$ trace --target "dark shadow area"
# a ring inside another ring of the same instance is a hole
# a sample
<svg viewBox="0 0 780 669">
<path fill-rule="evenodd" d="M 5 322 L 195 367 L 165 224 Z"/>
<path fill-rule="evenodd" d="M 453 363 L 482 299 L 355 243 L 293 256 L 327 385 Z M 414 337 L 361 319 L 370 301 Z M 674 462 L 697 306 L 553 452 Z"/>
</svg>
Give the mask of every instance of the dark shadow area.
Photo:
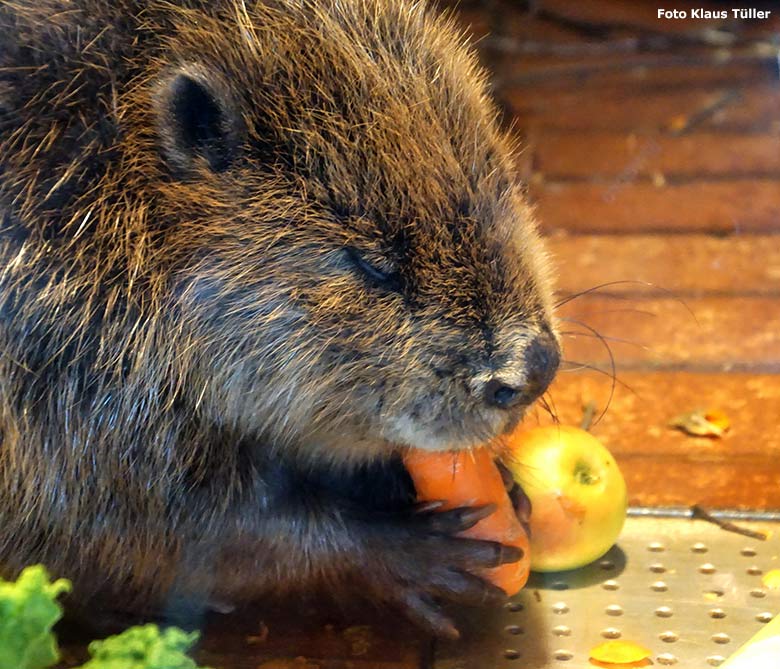
<svg viewBox="0 0 780 669">
<path fill-rule="evenodd" d="M 546 666 L 538 663 L 540 659 L 550 659 L 549 630 L 546 621 L 541 618 L 541 608 L 531 605 L 531 599 L 536 597 L 527 588 L 502 607 L 475 609 L 461 612 L 457 617 L 462 636 L 457 642 L 434 641 L 434 665 L 436 669 L 492 669 L 503 665 L 506 660 L 525 660 L 530 663 L 518 665 L 527 667 Z"/>
<path fill-rule="evenodd" d="M 420 659 L 431 656 L 431 637 L 408 622 L 399 612 L 364 602 L 338 603 L 323 594 L 312 593 L 292 599 L 270 599 L 265 602 L 225 614 L 211 612 L 190 617 L 190 625 L 183 616 L 177 623 L 185 629 L 200 628 L 201 637 L 190 655 L 202 666 L 224 669 L 318 669 L 347 666 L 357 669 L 373 669 L 380 661 L 385 668 L 416 666 Z M 99 631 L 106 626 L 102 620 L 70 619 L 60 623 L 56 629 L 64 661 L 55 669 L 65 669 L 78 666 L 88 659 L 87 646 L 92 639 L 105 638 L 109 633 Z M 332 658 L 341 658 L 350 665 L 340 664 Z"/>
<path fill-rule="evenodd" d="M 615 545 L 601 558 L 579 569 L 565 571 L 542 573 L 532 572 L 526 587 L 530 589 L 549 590 L 563 590 L 587 587 L 618 577 L 625 569 L 627 562 L 627 556 L 619 546 Z"/>
</svg>

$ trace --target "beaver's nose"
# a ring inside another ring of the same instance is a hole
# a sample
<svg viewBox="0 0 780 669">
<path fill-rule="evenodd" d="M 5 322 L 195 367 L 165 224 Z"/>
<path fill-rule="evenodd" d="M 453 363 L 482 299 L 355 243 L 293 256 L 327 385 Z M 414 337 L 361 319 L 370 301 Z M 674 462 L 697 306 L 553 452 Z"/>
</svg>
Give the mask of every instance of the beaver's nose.
<svg viewBox="0 0 780 669">
<path fill-rule="evenodd" d="M 502 409 L 507 409 L 519 405 L 529 405 L 545 392 L 554 377 L 560 362 L 560 348 L 554 337 L 548 333 L 539 334 L 526 348 L 524 353 L 525 373 L 525 383 L 521 386 L 512 384 L 501 377 L 500 371 L 485 383 L 483 390 L 485 402 L 490 406 Z"/>
<path fill-rule="evenodd" d="M 521 389 L 506 384 L 498 378 L 492 378 L 485 384 L 484 391 L 484 398 L 486 403 L 491 406 L 503 409 L 509 408 L 515 404 L 521 395 Z"/>
</svg>

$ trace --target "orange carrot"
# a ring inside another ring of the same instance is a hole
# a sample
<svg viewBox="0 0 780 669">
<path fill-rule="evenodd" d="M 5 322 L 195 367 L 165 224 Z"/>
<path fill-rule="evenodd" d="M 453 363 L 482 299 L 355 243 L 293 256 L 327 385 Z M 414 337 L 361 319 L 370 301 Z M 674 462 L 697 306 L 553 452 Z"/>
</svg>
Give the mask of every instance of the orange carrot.
<svg viewBox="0 0 780 669">
<path fill-rule="evenodd" d="M 493 503 L 497 510 L 463 533 L 464 537 L 496 541 L 521 548 L 524 556 L 517 562 L 505 564 L 489 570 L 482 575 L 510 595 L 516 594 L 525 584 L 529 575 L 530 556 L 528 538 L 513 509 L 501 476 L 490 452 L 485 447 L 469 451 L 445 452 L 410 451 L 403 459 L 414 483 L 419 501 L 434 500 L 443 500 L 442 511 L 462 506 L 481 506 Z"/>
</svg>

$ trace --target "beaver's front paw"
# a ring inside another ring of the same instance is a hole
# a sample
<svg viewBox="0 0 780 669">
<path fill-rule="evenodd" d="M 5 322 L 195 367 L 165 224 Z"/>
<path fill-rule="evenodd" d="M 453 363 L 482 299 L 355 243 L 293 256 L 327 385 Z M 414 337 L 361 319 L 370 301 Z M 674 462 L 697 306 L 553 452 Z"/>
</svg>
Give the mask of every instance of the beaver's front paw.
<svg viewBox="0 0 780 669">
<path fill-rule="evenodd" d="M 364 575 L 375 595 L 399 606 L 412 621 L 440 636 L 457 638 L 459 634 L 452 622 L 443 612 L 440 605 L 442 601 L 473 605 L 506 600 L 504 591 L 475 574 L 482 570 L 522 558 L 522 549 L 494 542 L 461 538 L 455 535 L 469 528 L 494 511 L 494 506 L 460 508 L 443 512 L 437 511 L 431 503 L 412 512 L 384 519 L 368 528 L 366 536 L 367 561 Z"/>
</svg>

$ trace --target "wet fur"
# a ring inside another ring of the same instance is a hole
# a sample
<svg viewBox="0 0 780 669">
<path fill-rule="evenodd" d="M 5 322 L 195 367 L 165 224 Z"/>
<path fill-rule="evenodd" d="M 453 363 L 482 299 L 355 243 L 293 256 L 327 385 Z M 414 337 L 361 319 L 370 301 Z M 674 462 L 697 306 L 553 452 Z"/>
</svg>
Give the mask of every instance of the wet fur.
<svg viewBox="0 0 780 669">
<path fill-rule="evenodd" d="M 75 581 L 78 598 L 119 598 L 130 609 L 154 611 L 175 599 L 239 602 L 320 582 L 336 588 L 359 582 L 406 606 L 411 592 L 447 597 L 446 584 L 428 591 L 423 579 L 444 578 L 430 563 L 434 544 L 423 542 L 437 522 L 408 512 L 412 489 L 397 460 L 399 446 L 467 448 L 519 421 L 521 412 L 487 408 L 479 399 L 481 384 L 498 370 L 522 386 L 528 378 L 524 355 L 531 339 L 553 328 L 545 255 L 513 171 L 512 143 L 499 127 L 483 73 L 452 22 L 409 0 L 164 2 L 13 0 L 0 2 L 0 439 L 0 560 L 7 575 L 36 561 Z M 497 560 L 495 553 L 475 547 L 469 555 L 452 552 L 456 569 Z M 203 113 L 189 119 L 180 99 Z"/>
</svg>

